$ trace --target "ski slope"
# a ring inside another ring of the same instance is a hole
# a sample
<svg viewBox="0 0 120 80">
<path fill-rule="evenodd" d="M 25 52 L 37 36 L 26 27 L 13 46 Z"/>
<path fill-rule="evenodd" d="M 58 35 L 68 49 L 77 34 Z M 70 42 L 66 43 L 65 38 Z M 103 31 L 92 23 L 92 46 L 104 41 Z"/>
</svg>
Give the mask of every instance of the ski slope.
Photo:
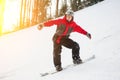
<svg viewBox="0 0 120 80">
<path fill-rule="evenodd" d="M 95 5 L 76 12 L 75 11 L 75 15 L 74 20 L 83 28 L 92 34 L 92 39 L 90 40 L 85 36 L 78 33 L 72 33 L 70 37 L 71 38 L 79 43 L 80 47 L 80 53 L 81 57 L 83 60 L 94 54 L 96 57 L 95 59 L 90 61 L 86 63 L 75 67 L 71 67 L 65 70 L 60 72 L 53 75 L 49 75 L 45 77 L 41 77 L 39 73 L 54 70 L 53 62 L 52 57 L 52 52 L 53 48 L 52 37 L 53 36 L 55 32 L 56 26 L 48 27 L 43 28 L 41 31 L 37 30 L 37 25 L 32 27 L 9 34 L 0 37 L 0 80 L 120 80 L 120 43 L 119 45 L 120 37 L 120 21 L 120 4 L 119 6 L 120 0 L 106 0 L 104 1 L 99 3 Z M 72 64 L 71 51 L 71 50 L 64 47 L 63 46 L 61 57 L 62 55 L 62 66 L 64 67 L 70 64 Z"/>
</svg>

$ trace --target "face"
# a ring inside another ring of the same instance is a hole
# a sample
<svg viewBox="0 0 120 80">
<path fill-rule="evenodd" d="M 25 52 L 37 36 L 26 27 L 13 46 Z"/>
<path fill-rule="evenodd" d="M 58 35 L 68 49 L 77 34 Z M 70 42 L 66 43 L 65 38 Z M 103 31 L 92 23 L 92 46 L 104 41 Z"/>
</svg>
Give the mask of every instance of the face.
<svg viewBox="0 0 120 80">
<path fill-rule="evenodd" d="M 70 22 L 72 20 L 73 16 L 69 15 L 66 15 L 66 20 Z"/>
</svg>

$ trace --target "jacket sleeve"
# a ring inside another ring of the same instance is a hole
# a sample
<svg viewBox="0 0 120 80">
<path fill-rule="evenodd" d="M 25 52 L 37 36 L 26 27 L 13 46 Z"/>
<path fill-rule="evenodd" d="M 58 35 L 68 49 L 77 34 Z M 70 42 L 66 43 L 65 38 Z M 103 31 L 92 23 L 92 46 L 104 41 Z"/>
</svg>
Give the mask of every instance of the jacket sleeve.
<svg viewBox="0 0 120 80">
<path fill-rule="evenodd" d="M 87 31 L 86 31 L 80 26 L 75 23 L 74 24 L 74 32 L 77 32 L 82 34 L 87 35 Z"/>
<path fill-rule="evenodd" d="M 55 19 L 57 20 L 52 20 L 45 22 L 44 21 L 44 26 L 49 27 L 54 25 L 58 25 L 61 20 L 62 19 Z"/>
</svg>

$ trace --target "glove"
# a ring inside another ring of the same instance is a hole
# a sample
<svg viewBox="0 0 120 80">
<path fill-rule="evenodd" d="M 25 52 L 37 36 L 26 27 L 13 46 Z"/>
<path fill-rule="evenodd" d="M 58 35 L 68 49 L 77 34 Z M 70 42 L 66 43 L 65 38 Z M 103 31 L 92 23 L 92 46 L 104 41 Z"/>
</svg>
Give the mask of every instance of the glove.
<svg viewBox="0 0 120 80">
<path fill-rule="evenodd" d="M 44 24 L 42 23 L 40 24 L 39 24 L 38 28 L 37 26 L 38 30 L 41 30 L 43 28 Z"/>
<path fill-rule="evenodd" d="M 91 39 L 91 35 L 92 34 L 88 33 L 85 35 L 90 39 Z"/>
</svg>

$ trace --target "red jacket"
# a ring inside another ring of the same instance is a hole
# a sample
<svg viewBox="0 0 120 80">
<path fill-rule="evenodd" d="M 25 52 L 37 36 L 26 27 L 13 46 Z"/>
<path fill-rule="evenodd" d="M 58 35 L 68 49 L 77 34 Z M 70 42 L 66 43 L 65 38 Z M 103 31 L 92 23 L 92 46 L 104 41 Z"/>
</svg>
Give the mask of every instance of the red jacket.
<svg viewBox="0 0 120 80">
<path fill-rule="evenodd" d="M 62 18 L 64 19 L 58 19 L 49 21 L 44 23 L 44 27 L 45 25 L 47 27 L 48 25 L 48 27 L 53 25 L 57 25 L 57 29 L 55 34 L 59 36 L 56 40 L 57 43 L 60 43 L 61 38 L 64 36 L 70 35 L 71 32 L 76 32 L 86 35 L 87 33 L 88 32 L 83 29 L 72 20 L 73 21 L 68 22 L 66 19 L 66 17 Z"/>
</svg>

